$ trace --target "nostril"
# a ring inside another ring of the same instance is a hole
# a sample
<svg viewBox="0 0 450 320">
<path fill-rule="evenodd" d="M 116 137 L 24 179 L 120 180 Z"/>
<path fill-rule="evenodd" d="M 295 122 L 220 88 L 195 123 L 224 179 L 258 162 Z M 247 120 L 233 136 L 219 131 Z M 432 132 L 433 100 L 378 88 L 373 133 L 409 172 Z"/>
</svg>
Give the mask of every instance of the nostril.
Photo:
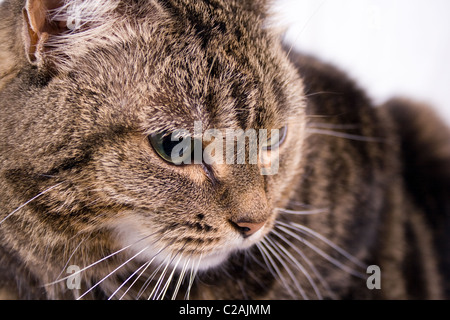
<svg viewBox="0 0 450 320">
<path fill-rule="evenodd" d="M 265 224 L 265 222 L 256 223 L 244 222 L 237 222 L 231 221 L 232 224 L 244 237 L 248 237 L 255 233 L 262 228 Z"/>
<path fill-rule="evenodd" d="M 234 228 L 241 233 L 244 233 L 249 231 L 249 229 L 248 231 L 246 227 L 245 229 L 241 227 L 236 223 L 233 221 L 231 220 L 229 221 Z"/>
<path fill-rule="evenodd" d="M 251 228 L 243 226 L 241 226 L 238 224 L 236 225 L 240 232 L 246 234 L 250 233 L 251 232 Z"/>
</svg>

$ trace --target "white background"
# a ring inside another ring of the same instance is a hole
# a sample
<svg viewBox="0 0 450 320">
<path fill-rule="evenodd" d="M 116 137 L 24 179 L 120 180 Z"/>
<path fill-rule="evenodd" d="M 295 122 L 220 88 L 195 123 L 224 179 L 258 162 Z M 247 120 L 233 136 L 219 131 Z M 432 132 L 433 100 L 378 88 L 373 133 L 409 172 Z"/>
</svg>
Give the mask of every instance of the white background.
<svg viewBox="0 0 450 320">
<path fill-rule="evenodd" d="M 411 97 L 420 101 L 431 103 L 442 117 L 450 124 L 450 0 L 275 0 L 276 23 L 287 28 L 286 41 L 302 51 L 314 54 L 327 62 L 331 62 L 348 72 L 369 94 L 378 104 L 395 95 Z"/>
<path fill-rule="evenodd" d="M 334 63 L 349 73 L 366 90 L 376 103 L 380 103 L 395 95 L 403 95 L 432 104 L 450 125 L 450 0 L 274 0 L 277 20 L 283 27 L 287 27 L 286 40 L 304 52 L 314 54 L 326 61 Z"/>
</svg>

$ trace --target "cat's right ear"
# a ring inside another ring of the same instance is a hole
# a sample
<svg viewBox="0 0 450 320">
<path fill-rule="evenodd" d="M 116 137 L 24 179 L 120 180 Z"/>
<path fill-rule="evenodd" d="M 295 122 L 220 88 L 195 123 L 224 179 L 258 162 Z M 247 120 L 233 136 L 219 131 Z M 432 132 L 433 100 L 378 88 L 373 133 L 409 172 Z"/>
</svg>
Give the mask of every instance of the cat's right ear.
<svg viewBox="0 0 450 320">
<path fill-rule="evenodd" d="M 66 24 L 52 20 L 51 13 L 65 5 L 63 0 L 27 0 L 25 7 L 23 10 L 23 16 L 25 21 L 24 26 L 24 45 L 29 62 L 36 65 L 46 64 L 45 55 L 47 42 L 50 35 L 57 35 L 67 30 Z"/>
</svg>

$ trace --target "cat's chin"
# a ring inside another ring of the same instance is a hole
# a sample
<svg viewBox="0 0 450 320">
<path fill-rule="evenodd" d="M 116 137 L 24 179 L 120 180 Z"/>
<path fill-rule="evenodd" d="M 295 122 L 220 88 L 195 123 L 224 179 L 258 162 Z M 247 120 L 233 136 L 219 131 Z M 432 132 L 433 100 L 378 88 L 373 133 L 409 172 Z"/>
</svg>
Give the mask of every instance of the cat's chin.
<svg viewBox="0 0 450 320">
<path fill-rule="evenodd" d="M 146 262 L 152 261 L 152 265 L 159 266 L 164 266 L 168 265 L 170 269 L 206 271 L 219 267 L 225 263 L 232 254 L 249 249 L 261 240 L 267 232 L 262 228 L 250 236 L 245 238 L 240 233 L 230 233 L 229 237 L 225 239 L 216 247 L 212 247 L 200 252 L 193 254 L 179 254 L 180 249 L 167 250 L 167 245 L 165 249 L 155 246 L 155 238 L 142 236 L 143 232 L 137 226 L 135 222 L 131 222 L 127 219 L 118 224 L 111 226 L 115 233 L 115 238 L 119 243 L 117 244 L 131 253 L 135 260 Z"/>
<path fill-rule="evenodd" d="M 245 238 L 240 237 L 235 240 L 229 242 L 229 246 L 225 249 L 220 248 L 216 251 L 204 255 L 203 254 L 197 270 L 204 271 L 213 269 L 219 267 L 228 261 L 229 257 L 233 254 L 238 252 L 247 250 L 253 246 L 261 240 L 264 236 L 261 230 L 256 233 L 250 237 L 243 239 Z"/>
</svg>

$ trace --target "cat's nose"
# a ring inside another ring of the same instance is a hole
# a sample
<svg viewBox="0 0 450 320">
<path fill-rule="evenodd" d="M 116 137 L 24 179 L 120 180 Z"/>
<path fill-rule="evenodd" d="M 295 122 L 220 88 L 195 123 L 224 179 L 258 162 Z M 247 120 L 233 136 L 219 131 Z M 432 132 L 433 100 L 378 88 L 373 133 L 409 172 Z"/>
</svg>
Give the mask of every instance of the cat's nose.
<svg viewBox="0 0 450 320">
<path fill-rule="evenodd" d="M 244 237 L 248 237 L 252 235 L 262 228 L 265 224 L 265 222 L 254 223 L 246 222 L 237 222 L 239 223 L 234 222 L 233 223 L 237 229 Z"/>
</svg>

